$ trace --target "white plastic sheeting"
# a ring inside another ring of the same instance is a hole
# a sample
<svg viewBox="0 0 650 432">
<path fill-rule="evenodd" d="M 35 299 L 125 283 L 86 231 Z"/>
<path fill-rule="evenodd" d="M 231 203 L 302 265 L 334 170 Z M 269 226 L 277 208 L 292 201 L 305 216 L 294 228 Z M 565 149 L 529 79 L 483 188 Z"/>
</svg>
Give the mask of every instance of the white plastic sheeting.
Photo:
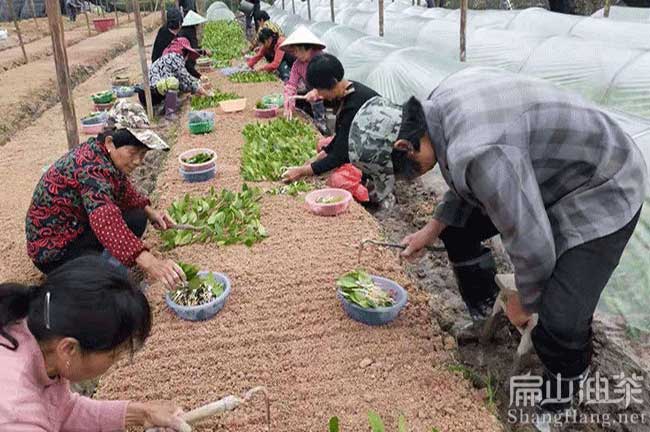
<svg viewBox="0 0 650 432">
<path fill-rule="evenodd" d="M 610 9 L 610 14 L 608 19 L 614 20 L 627 21 L 650 22 L 650 9 L 646 8 L 625 7 L 613 6 Z M 600 9 L 592 15 L 593 17 L 602 18 L 604 17 L 604 9 Z"/>
<path fill-rule="evenodd" d="M 594 42 L 559 36 L 547 38 L 544 32 L 517 32 L 484 26 L 471 32 L 469 58 L 476 63 L 487 64 L 539 76 L 609 105 L 608 111 L 636 141 L 650 166 L 650 120 L 620 112 L 617 108 L 650 115 L 650 52 L 610 47 Z M 427 37 L 421 33 L 419 39 L 422 45 L 408 47 L 372 36 L 368 36 L 362 31 L 344 25 L 331 23 L 312 23 L 311 27 L 327 44 L 328 50 L 340 58 L 346 69 L 346 77 L 360 81 L 397 103 L 402 103 L 413 95 L 424 99 L 443 80 L 456 71 L 468 66 L 454 60 L 455 56 L 441 56 L 446 45 L 440 41 L 444 36 Z M 629 326 L 650 332 L 650 220 L 650 196 L 648 196 L 639 224 L 617 268 L 603 294 L 598 308 L 602 311 L 623 315 Z M 267 8 L 273 20 L 282 20 L 284 12 L 274 8 Z M 433 30 L 434 26 L 428 23 L 425 29 Z M 427 45 L 437 41 L 437 45 Z"/>
<path fill-rule="evenodd" d="M 234 20 L 235 16 L 231 10 L 222 2 L 216 2 L 212 3 L 206 12 L 206 17 L 208 21 L 230 20 Z"/>
</svg>

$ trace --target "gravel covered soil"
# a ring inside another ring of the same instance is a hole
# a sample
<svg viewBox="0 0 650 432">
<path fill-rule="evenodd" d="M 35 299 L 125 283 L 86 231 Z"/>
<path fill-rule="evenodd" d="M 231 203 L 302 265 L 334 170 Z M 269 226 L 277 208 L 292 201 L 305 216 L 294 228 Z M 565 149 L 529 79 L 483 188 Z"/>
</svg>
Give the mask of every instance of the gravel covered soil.
<svg viewBox="0 0 650 432">
<path fill-rule="evenodd" d="M 371 409 L 380 413 L 392 431 L 401 412 L 405 415 L 412 431 L 430 431 L 433 426 L 442 431 L 499 431 L 502 427 L 486 407 L 482 393 L 471 388 L 469 383 L 448 370 L 455 341 L 432 323 L 426 293 L 417 289 L 402 271 L 398 258 L 390 252 L 367 249 L 359 265 L 357 244 L 361 239 L 380 237 L 380 226 L 360 205 L 353 204 L 347 214 L 334 218 L 315 217 L 305 210 L 302 197 L 266 196 L 262 200 L 262 220 L 270 237 L 250 248 L 243 246 L 190 245 L 172 250 L 167 256 L 229 275 L 234 287 L 224 309 L 210 321 L 195 323 L 181 321 L 165 306 L 163 287 L 154 284 L 148 291 L 154 310 L 154 332 L 143 350 L 130 362 L 123 362 L 102 379 L 97 397 L 144 399 L 173 398 L 188 409 L 262 385 L 270 391 L 273 430 L 290 431 L 323 431 L 330 416 L 339 415 L 343 431 L 367 430 L 366 412 Z M 213 75 L 215 86 L 249 98 L 246 112 L 227 115 L 217 111 L 215 132 L 195 137 L 188 134 L 185 116 L 181 116 L 182 132 L 158 179 L 159 207 L 165 207 L 186 193 L 205 193 L 209 187 L 239 189 L 242 183 L 239 172 L 242 127 L 253 119 L 252 111 L 257 98 L 280 89 L 279 84 L 234 85 Z M 335 279 L 358 266 L 397 281 L 409 290 L 409 303 L 393 324 L 375 329 L 347 319 L 335 295 Z M 212 181 L 190 185 L 179 179 L 177 157 L 182 151 L 196 147 L 209 147 L 218 153 L 218 174 Z M 262 399 L 250 406 L 205 422 L 199 430 L 261 431 L 265 420 Z M 159 243 L 157 234 L 149 232 L 147 240 L 153 247 Z"/>
</svg>

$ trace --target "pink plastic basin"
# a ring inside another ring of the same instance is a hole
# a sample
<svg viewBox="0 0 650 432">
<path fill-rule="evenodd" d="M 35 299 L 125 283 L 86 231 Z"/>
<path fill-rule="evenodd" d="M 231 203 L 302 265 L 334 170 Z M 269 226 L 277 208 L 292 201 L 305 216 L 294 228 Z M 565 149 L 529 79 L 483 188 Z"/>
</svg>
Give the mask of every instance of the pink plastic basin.
<svg viewBox="0 0 650 432">
<path fill-rule="evenodd" d="M 271 107 L 273 108 L 263 109 L 256 108 L 254 112 L 255 117 L 260 118 L 273 118 L 277 116 L 278 114 L 279 108 L 277 107 Z"/>
<path fill-rule="evenodd" d="M 210 168 L 216 165 L 217 157 L 216 153 L 213 150 L 205 148 L 198 148 L 186 151 L 180 154 L 178 159 L 181 167 L 185 172 L 197 172 L 205 170 Z M 183 162 L 183 158 L 184 159 L 190 158 L 200 153 L 208 153 L 213 156 L 212 160 L 203 163 L 197 164 L 190 164 Z"/>
<path fill-rule="evenodd" d="M 93 19 L 93 24 L 95 28 L 98 32 L 103 32 L 107 31 L 113 27 L 115 26 L 115 18 L 101 18 L 97 19 Z"/>
<path fill-rule="evenodd" d="M 345 212 L 348 208 L 352 199 L 352 194 L 344 189 L 329 188 L 312 191 L 305 198 L 305 202 L 312 213 L 322 216 L 335 216 Z M 334 203 L 319 203 L 318 200 L 327 197 L 342 197 L 342 200 Z"/>
<path fill-rule="evenodd" d="M 97 135 L 102 132 L 103 132 L 105 124 L 103 123 L 97 123 L 99 124 L 86 125 L 82 124 L 82 132 L 87 135 Z"/>
</svg>

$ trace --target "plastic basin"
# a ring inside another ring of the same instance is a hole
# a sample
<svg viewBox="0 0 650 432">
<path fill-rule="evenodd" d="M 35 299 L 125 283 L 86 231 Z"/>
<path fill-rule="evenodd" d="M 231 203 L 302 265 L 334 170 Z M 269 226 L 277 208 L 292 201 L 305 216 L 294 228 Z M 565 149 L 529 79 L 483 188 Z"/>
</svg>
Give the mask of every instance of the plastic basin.
<svg viewBox="0 0 650 432">
<path fill-rule="evenodd" d="M 278 107 L 270 107 L 272 108 L 262 109 L 256 108 L 254 112 L 255 117 L 260 118 L 272 118 L 277 116 L 279 111 Z"/>
<path fill-rule="evenodd" d="M 93 19 L 93 24 L 95 29 L 99 32 L 103 32 L 107 31 L 113 27 L 115 26 L 115 18 L 101 18 L 97 19 Z"/>
<path fill-rule="evenodd" d="M 130 86 L 113 86 L 113 91 L 118 98 L 127 98 L 132 96 L 136 93 L 135 92 L 134 88 Z"/>
<path fill-rule="evenodd" d="M 81 121 L 82 125 L 86 125 L 90 126 L 91 125 L 104 124 L 107 119 L 108 115 L 105 111 L 103 112 L 102 112 L 98 115 L 91 117 L 86 117 L 81 119 Z"/>
<path fill-rule="evenodd" d="M 306 195 L 305 201 L 310 211 L 316 215 L 325 216 L 335 216 L 345 212 L 348 208 L 352 199 L 352 194 L 346 190 L 334 188 L 327 188 L 325 189 L 315 190 Z M 324 197 L 331 197 L 329 196 L 339 197 L 343 197 L 342 201 L 327 204 L 325 203 L 318 203 L 317 200 Z"/>
<path fill-rule="evenodd" d="M 381 289 L 389 292 L 395 301 L 394 306 L 370 309 L 361 307 L 348 301 L 342 296 L 340 288 L 337 289 L 337 295 L 347 315 L 354 320 L 367 325 L 384 325 L 394 320 L 406 304 L 408 299 L 408 294 L 405 289 L 393 281 L 379 276 L 371 275 L 374 283 Z"/>
<path fill-rule="evenodd" d="M 112 102 L 100 104 L 101 103 L 95 103 L 94 108 L 95 111 L 109 111 L 113 106 L 115 102 L 114 101 Z"/>
<path fill-rule="evenodd" d="M 210 149 L 204 148 L 199 148 L 195 149 L 189 150 L 180 154 L 178 158 L 179 164 L 181 168 L 185 173 L 200 172 L 205 171 L 216 166 L 217 157 L 216 152 Z M 203 163 L 197 164 L 188 164 L 182 160 L 189 158 L 201 153 L 208 153 L 213 156 L 212 160 Z"/>
<path fill-rule="evenodd" d="M 94 124 L 82 124 L 81 128 L 83 133 L 87 135 L 97 135 L 104 131 L 105 123 L 98 123 Z"/>
<path fill-rule="evenodd" d="M 224 306 L 231 291 L 231 283 L 229 279 L 225 274 L 214 272 L 212 272 L 216 280 L 224 284 L 224 292 L 217 298 L 207 303 L 196 306 L 185 306 L 179 305 L 172 301 L 168 292 L 165 298 L 167 306 L 182 319 L 192 321 L 196 321 L 207 320 L 215 316 Z M 200 271 L 198 275 L 204 275 L 210 273 L 207 271 Z"/>
<path fill-rule="evenodd" d="M 207 181 L 215 177 L 216 173 L 216 164 L 200 171 L 186 171 L 181 167 L 179 168 L 179 172 L 184 181 L 191 183 L 202 182 Z"/>
<path fill-rule="evenodd" d="M 237 99 L 225 101 L 220 102 L 219 104 L 222 110 L 227 113 L 243 111 L 246 107 L 247 99 L 243 98 L 241 99 Z"/>
</svg>

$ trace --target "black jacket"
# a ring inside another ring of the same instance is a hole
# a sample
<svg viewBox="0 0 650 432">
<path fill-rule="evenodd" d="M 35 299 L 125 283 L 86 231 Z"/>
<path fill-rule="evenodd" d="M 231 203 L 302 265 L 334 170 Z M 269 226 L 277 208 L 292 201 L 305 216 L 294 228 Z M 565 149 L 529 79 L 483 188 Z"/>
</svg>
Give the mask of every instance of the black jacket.
<svg viewBox="0 0 650 432">
<path fill-rule="evenodd" d="M 163 55 L 163 51 L 168 47 L 172 40 L 174 40 L 176 36 L 165 26 L 164 26 L 159 29 L 152 50 L 152 58 L 151 56 L 152 63 L 159 59 Z"/>
</svg>

